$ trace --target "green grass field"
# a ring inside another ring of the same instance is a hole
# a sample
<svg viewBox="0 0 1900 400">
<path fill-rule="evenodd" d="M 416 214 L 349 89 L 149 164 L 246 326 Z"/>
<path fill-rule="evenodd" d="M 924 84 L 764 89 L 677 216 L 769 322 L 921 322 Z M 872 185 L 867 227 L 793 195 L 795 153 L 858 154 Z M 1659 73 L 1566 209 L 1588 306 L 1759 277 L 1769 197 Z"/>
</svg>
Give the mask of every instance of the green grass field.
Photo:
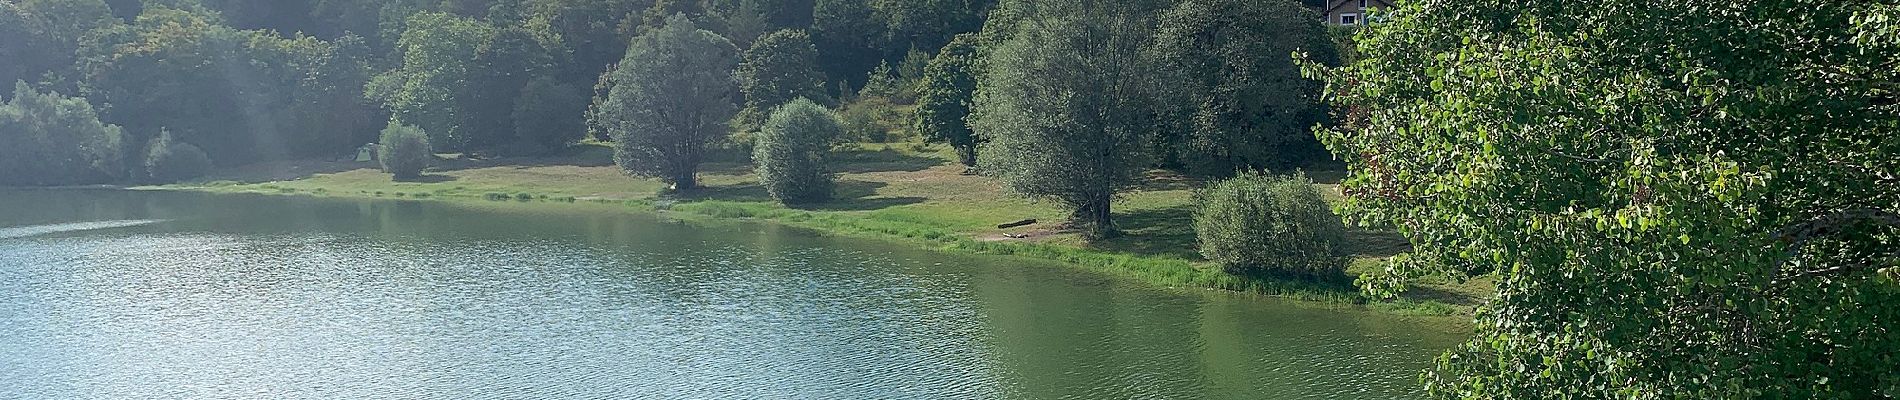
<svg viewBox="0 0 1900 400">
<path fill-rule="evenodd" d="M 1115 204 L 1115 219 L 1126 235 L 1109 240 L 1089 241 L 1060 226 L 1066 213 L 1054 204 L 1010 195 L 995 180 L 966 174 L 945 146 L 912 144 L 862 144 L 839 149 L 834 167 L 840 173 L 834 201 L 791 209 L 773 202 L 753 177 L 749 166 L 737 163 L 711 163 L 702 167 L 702 190 L 669 195 L 658 180 L 628 177 L 611 164 L 609 150 L 590 144 L 565 157 L 440 162 L 415 181 L 397 182 L 367 163 L 307 162 L 267 164 L 222 171 L 203 182 L 157 187 L 165 189 L 355 197 L 429 198 L 450 201 L 609 202 L 689 218 L 739 218 L 764 220 L 842 235 L 905 241 L 940 249 L 1048 259 L 1167 286 L 1224 289 L 1327 302 L 1359 303 L 1404 314 L 1444 315 L 1465 313 L 1491 291 L 1484 281 L 1423 285 L 1398 301 L 1369 302 L 1347 284 L 1247 278 L 1229 275 L 1199 257 L 1191 224 L 1192 192 L 1201 182 L 1166 172 L 1151 173 L 1142 185 Z M 1380 260 L 1407 250 L 1406 240 L 1391 232 L 1356 230 L 1349 235 L 1353 274 L 1380 267 Z M 1036 218 L 1036 225 L 997 230 L 996 224 Z M 1336 170 L 1310 173 L 1322 182 L 1340 175 Z"/>
</svg>

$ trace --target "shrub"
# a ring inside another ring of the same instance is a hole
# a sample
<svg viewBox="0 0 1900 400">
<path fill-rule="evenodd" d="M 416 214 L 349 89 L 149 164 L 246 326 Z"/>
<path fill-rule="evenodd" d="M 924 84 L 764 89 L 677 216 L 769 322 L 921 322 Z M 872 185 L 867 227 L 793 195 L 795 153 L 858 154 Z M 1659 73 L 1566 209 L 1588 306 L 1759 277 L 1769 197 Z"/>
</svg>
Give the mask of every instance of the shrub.
<svg viewBox="0 0 1900 400">
<path fill-rule="evenodd" d="M 384 171 L 392 174 L 397 179 L 412 179 L 417 177 L 428 164 L 432 153 L 428 136 L 420 128 L 400 124 L 393 121 L 382 131 L 379 142 L 378 158 Z"/>
<path fill-rule="evenodd" d="M 1230 272 L 1240 274 L 1270 274 L 1327 278 L 1341 276 L 1348 260 L 1341 256 L 1336 245 L 1342 241 L 1344 229 L 1340 219 L 1332 213 L 1317 187 L 1301 172 L 1290 176 L 1269 176 L 1256 173 L 1244 173 L 1239 176 L 1216 184 L 1197 193 L 1197 202 L 1200 206 L 1193 219 L 1202 256 L 1221 264 Z"/>
<path fill-rule="evenodd" d="M 855 142 L 888 143 L 905 141 L 910 135 L 906 132 L 909 113 L 886 97 L 862 96 L 855 101 L 843 106 L 839 112 L 844 133 L 839 137 L 844 141 Z"/>
<path fill-rule="evenodd" d="M 792 204 L 822 201 L 831 196 L 833 176 L 826 170 L 826 160 L 832 140 L 842 134 L 843 129 L 836 114 L 810 100 L 801 98 L 782 106 L 773 112 L 764 124 L 755 147 L 754 158 L 757 164 L 757 174 L 771 196 L 783 203 Z"/>
<path fill-rule="evenodd" d="M 83 98 L 67 97 L 56 92 L 39 93 L 23 82 L 16 82 L 10 101 L 0 101 L 0 186 L 17 185 L 29 186 L 103 183 L 124 177 L 124 136 L 119 126 L 100 123 L 97 111 Z"/>
<path fill-rule="evenodd" d="M 176 140 L 169 132 L 162 132 L 159 136 L 151 141 L 147 148 L 144 164 L 147 179 L 152 182 L 172 182 L 201 177 L 210 169 L 211 163 L 207 154 L 196 146 Z"/>
</svg>

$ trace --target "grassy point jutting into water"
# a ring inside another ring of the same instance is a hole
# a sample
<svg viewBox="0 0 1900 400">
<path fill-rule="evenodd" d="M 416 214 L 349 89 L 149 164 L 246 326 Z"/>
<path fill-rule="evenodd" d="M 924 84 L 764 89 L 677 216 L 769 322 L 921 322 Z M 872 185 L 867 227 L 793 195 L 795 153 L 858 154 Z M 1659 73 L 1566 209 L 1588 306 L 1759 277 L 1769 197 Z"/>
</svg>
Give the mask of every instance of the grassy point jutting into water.
<svg viewBox="0 0 1900 400">
<path fill-rule="evenodd" d="M 1806 0 L 1776 2 L 1271 0 L 0 0 L 0 154 L 0 345 L 0 398 L 864 398 L 1871 399 L 1900 397 L 1900 4 Z"/>
</svg>

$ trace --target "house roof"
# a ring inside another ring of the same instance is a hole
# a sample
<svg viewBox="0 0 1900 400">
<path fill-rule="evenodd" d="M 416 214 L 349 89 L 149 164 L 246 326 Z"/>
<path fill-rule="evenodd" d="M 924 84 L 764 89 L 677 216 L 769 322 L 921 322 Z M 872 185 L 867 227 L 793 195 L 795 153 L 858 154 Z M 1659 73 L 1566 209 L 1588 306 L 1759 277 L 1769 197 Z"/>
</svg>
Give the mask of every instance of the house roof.
<svg viewBox="0 0 1900 400">
<path fill-rule="evenodd" d="M 1329 14 L 1341 7 L 1352 2 L 1361 0 L 1335 0 L 1329 1 L 1328 5 L 1322 12 L 1322 14 Z M 1364 0 L 1368 2 L 1368 6 L 1372 6 L 1370 3 L 1376 3 L 1380 6 L 1387 7 L 1395 6 L 1388 0 Z"/>
</svg>

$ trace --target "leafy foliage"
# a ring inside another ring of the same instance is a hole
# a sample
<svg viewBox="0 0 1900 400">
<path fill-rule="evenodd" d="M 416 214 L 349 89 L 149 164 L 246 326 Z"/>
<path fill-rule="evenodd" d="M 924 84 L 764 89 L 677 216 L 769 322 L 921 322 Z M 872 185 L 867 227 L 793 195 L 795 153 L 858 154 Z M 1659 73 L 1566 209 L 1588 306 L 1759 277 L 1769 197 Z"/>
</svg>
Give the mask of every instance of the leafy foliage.
<svg viewBox="0 0 1900 400">
<path fill-rule="evenodd" d="M 644 29 L 657 28 L 663 26 L 671 16 L 684 15 L 690 20 L 701 20 L 705 14 L 704 4 L 697 0 L 654 0 L 651 6 L 641 13 L 641 27 L 644 28 L 640 32 L 645 33 Z"/>
<path fill-rule="evenodd" d="M 858 142 L 891 143 L 915 138 L 906 131 L 909 113 L 904 111 L 887 97 L 864 97 L 852 102 L 839 112 L 845 128 L 844 140 Z"/>
<path fill-rule="evenodd" d="M 958 154 L 960 162 L 967 166 L 975 167 L 977 139 L 966 120 L 970 113 L 971 103 L 976 90 L 976 75 L 981 72 L 977 57 L 977 37 L 971 33 L 955 37 L 925 68 L 921 84 L 922 88 L 915 113 L 915 128 L 925 139 L 947 143 L 953 147 Z"/>
<path fill-rule="evenodd" d="M 217 25 L 217 16 L 161 7 L 148 7 L 135 24 L 110 26 L 87 34 L 79 51 L 80 93 L 102 105 L 102 119 L 124 126 L 127 132 L 146 139 L 155 137 L 161 128 L 170 130 L 181 141 L 197 144 L 223 164 L 238 164 L 290 156 L 331 155 L 366 140 L 366 121 L 374 112 L 360 102 L 360 90 L 368 76 L 368 52 L 358 37 L 346 36 L 328 42 L 308 37 L 283 38 L 266 31 L 240 31 Z"/>
<path fill-rule="evenodd" d="M 211 168 L 211 160 L 205 152 L 196 146 L 175 140 L 169 132 L 162 132 L 159 136 L 148 143 L 143 162 L 146 181 L 156 183 L 173 182 L 200 177 L 206 174 Z"/>
<path fill-rule="evenodd" d="M 753 157 L 757 165 L 757 174 L 770 196 L 784 204 L 800 204 L 818 202 L 828 199 L 832 193 L 834 176 L 828 171 L 826 159 L 832 144 L 843 132 L 837 114 L 808 99 L 799 98 L 776 109 L 765 123 L 758 138 Z"/>
<path fill-rule="evenodd" d="M 604 103 L 593 116 L 615 140 L 615 162 L 624 170 L 635 175 L 660 177 L 679 191 L 697 187 L 696 172 L 708 144 L 726 134 L 727 123 L 736 111 L 731 97 L 738 89 L 733 72 L 738 63 L 738 51 L 729 41 L 711 32 L 699 29 L 684 15 L 674 15 L 662 26 L 635 38 L 624 59 L 612 73 L 612 89 Z"/>
<path fill-rule="evenodd" d="M 516 139 L 521 153 L 544 154 L 560 150 L 584 138 L 586 131 L 584 111 L 588 100 L 583 91 L 575 86 L 561 83 L 550 77 L 541 77 L 530 81 L 524 86 L 512 112 Z"/>
<path fill-rule="evenodd" d="M 402 67 L 377 76 L 365 95 L 381 103 L 395 119 L 414 126 L 433 135 L 430 141 L 445 150 L 460 150 L 471 141 L 472 116 L 457 103 L 474 95 L 467 84 L 479 70 L 473 63 L 477 51 L 485 40 L 493 34 L 490 28 L 474 20 L 443 13 L 421 13 L 409 18 L 397 48 L 402 60 Z"/>
<path fill-rule="evenodd" d="M 740 88 L 744 95 L 746 105 L 741 118 L 756 123 L 777 107 L 798 98 L 823 99 L 824 81 L 817 65 L 818 53 L 807 34 L 797 30 L 782 30 L 760 37 L 744 55 L 744 61 L 737 71 Z"/>
<path fill-rule="evenodd" d="M 122 152 L 124 140 L 119 127 L 101 123 L 92 106 L 83 99 L 66 97 L 55 92 L 39 93 L 23 82 L 17 81 L 10 100 L 0 105 L 0 185 L 36 186 L 99 183 L 123 177 Z"/>
<path fill-rule="evenodd" d="M 1325 201 L 1317 187 L 1301 173 L 1288 176 L 1272 176 L 1254 172 L 1243 172 L 1236 177 L 1219 182 L 1197 193 L 1193 223 L 1201 254 L 1209 260 L 1219 263 L 1232 273 L 1329 278 L 1343 276 L 1347 260 L 1337 246 L 1344 241 L 1344 227 Z"/>
<path fill-rule="evenodd" d="M 46 78 L 64 73 L 73 64 L 80 39 L 85 32 L 117 24 L 104 3 L 97 0 L 66 0 L 56 1 L 0 2 L 0 82 L 13 82 L 17 80 L 40 82 Z"/>
<path fill-rule="evenodd" d="M 1373 293 L 1394 294 L 1412 277 L 1496 274 L 1498 295 L 1479 311 L 1474 339 L 1444 356 L 1425 382 L 1431 395 L 1441 398 L 1875 398 L 1900 396 L 1899 288 L 1893 278 L 1900 241 L 1900 82 L 1900 7 L 1874 2 L 1668 2 L 1597 0 L 1582 2 L 1404 2 L 1381 23 L 1359 28 L 1357 61 L 1338 70 L 1311 69 L 1329 81 L 1329 95 L 1346 114 L 1347 126 L 1323 132 L 1324 143 L 1351 165 L 1345 208 L 1360 221 L 1397 225 L 1417 248 L 1383 273 L 1361 279 Z"/>
<path fill-rule="evenodd" d="M 897 98 L 901 96 L 903 90 L 902 85 L 889 63 L 880 61 L 880 63 L 868 73 L 863 85 L 857 94 L 859 98 L 870 97 L 880 97 L 888 99 Z"/>
<path fill-rule="evenodd" d="M 1159 63 L 1144 55 L 1150 41 L 1153 4 L 1129 0 L 1102 3 L 1073 0 L 1034 1 L 1029 16 L 987 57 L 987 78 L 980 83 L 971 121 L 972 129 L 989 140 L 979 151 L 978 164 L 983 172 L 1001 179 L 1007 188 L 1024 195 L 1052 198 L 1074 211 L 1072 221 L 1093 238 L 1114 236 L 1110 203 L 1144 171 L 1151 158 L 1145 144 L 1158 118 L 1157 94 L 1163 90 Z"/>
<path fill-rule="evenodd" d="M 571 62 L 570 66 L 561 70 L 561 81 L 579 85 L 596 78 L 612 64 L 623 58 L 633 32 L 623 28 L 639 24 L 640 13 L 650 2 L 619 0 L 531 0 L 527 25 L 541 27 L 550 36 L 561 38 L 563 52 Z"/>
<path fill-rule="evenodd" d="M 828 81 L 855 87 L 862 87 L 864 74 L 882 61 L 882 52 L 884 24 L 868 0 L 815 0 L 814 21 L 810 30 L 814 43 L 822 57 L 819 61 Z M 841 98 L 847 93 L 839 93 Z"/>
<path fill-rule="evenodd" d="M 875 4 L 879 14 L 886 23 L 887 49 L 901 56 L 907 48 L 926 55 L 947 44 L 957 34 L 974 31 L 981 26 L 981 14 L 995 0 L 880 0 Z"/>
<path fill-rule="evenodd" d="M 554 57 L 546 40 L 525 29 L 512 27 L 496 28 L 475 20 L 442 13 L 421 13 L 409 19 L 399 47 L 402 55 L 402 66 L 376 78 L 367 95 L 381 102 L 398 120 L 415 125 L 435 136 L 430 139 L 440 150 L 459 151 L 493 149 L 516 143 L 517 134 L 522 128 L 513 117 L 520 98 L 529 82 L 538 77 L 555 76 Z"/>
<path fill-rule="evenodd" d="M 472 95 L 460 101 L 474 124 L 470 130 L 472 149 L 492 149 L 520 143 L 516 140 L 521 130 L 546 128 L 527 125 L 536 121 L 517 121 L 513 112 L 521 107 L 524 101 L 549 99 L 531 99 L 524 97 L 528 84 L 538 78 L 554 76 L 554 56 L 550 48 L 527 29 L 516 27 L 498 27 L 476 51 L 474 65 L 477 69 L 471 81 L 466 82 Z M 585 107 L 584 103 L 571 103 L 563 104 L 573 108 L 576 116 Z M 555 89 L 546 83 L 536 90 Z M 528 107 L 549 107 L 545 104 Z M 553 93 L 535 93 L 543 96 Z"/>
<path fill-rule="evenodd" d="M 1303 51 L 1316 61 L 1332 65 L 1337 58 L 1320 16 L 1291 0 L 1185 0 L 1161 16 L 1155 49 L 1170 71 L 1180 74 L 1177 89 L 1168 92 L 1181 107 L 1173 119 L 1183 125 L 1176 137 L 1164 137 L 1164 150 L 1175 162 L 1200 175 L 1227 176 L 1241 170 L 1289 167 L 1327 156 L 1310 130 L 1327 119 L 1326 109 L 1319 101 L 1321 83 L 1303 78 L 1291 55 Z"/>
<path fill-rule="evenodd" d="M 426 168 L 433 157 L 433 152 L 429 135 L 418 127 L 398 123 L 393 121 L 381 132 L 379 140 L 378 158 L 383 170 L 399 180 L 414 179 Z"/>
</svg>

